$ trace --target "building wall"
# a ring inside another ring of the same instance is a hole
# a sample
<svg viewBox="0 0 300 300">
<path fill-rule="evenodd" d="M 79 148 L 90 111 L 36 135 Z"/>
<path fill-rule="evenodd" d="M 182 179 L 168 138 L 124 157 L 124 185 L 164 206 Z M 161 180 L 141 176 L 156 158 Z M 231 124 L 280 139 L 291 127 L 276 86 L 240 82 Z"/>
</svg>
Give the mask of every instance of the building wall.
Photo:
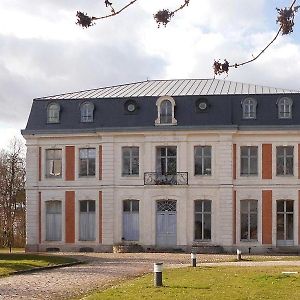
<svg viewBox="0 0 300 300">
<path fill-rule="evenodd" d="M 282 199 L 294 200 L 294 246 L 299 245 L 299 195 L 299 176 L 298 145 L 299 135 L 297 131 L 267 131 L 202 131 L 162 132 L 110 133 L 55 136 L 26 136 L 27 144 L 27 250 L 44 250 L 50 247 L 71 250 L 77 250 L 82 247 L 92 247 L 96 250 L 109 250 L 112 245 L 122 242 L 122 204 L 124 199 L 135 199 L 140 201 L 139 219 L 140 223 L 140 244 L 152 248 L 156 243 L 156 201 L 164 199 L 177 200 L 177 246 L 190 246 L 194 244 L 194 201 L 207 199 L 212 201 L 212 238 L 208 244 L 223 246 L 227 249 L 238 247 L 251 247 L 259 249 L 276 247 L 276 201 Z M 156 146 L 177 146 L 177 172 L 188 172 L 188 185 L 176 186 L 144 185 L 144 172 L 155 172 Z M 240 201 L 245 199 L 258 199 L 258 242 L 240 242 Z M 58 200 L 62 201 L 62 242 L 45 242 L 45 201 Z M 79 200 L 96 200 L 96 240 L 92 242 L 79 241 Z M 196 145 L 212 145 L 212 176 L 194 176 L 194 149 Z M 258 176 L 240 176 L 240 146 L 258 146 Z M 294 176 L 276 176 L 276 146 L 294 146 Z M 140 160 L 139 177 L 122 177 L 122 159 L 121 150 L 123 146 L 138 146 Z M 96 176 L 89 178 L 79 178 L 79 148 L 92 147 L 96 148 Z M 62 178 L 45 178 L 45 149 L 62 148 Z M 75 216 L 71 216 L 65 199 L 74 194 L 74 208 Z M 271 202 L 265 205 L 264 199 L 265 191 L 270 191 Z M 272 157 L 269 152 L 263 154 L 265 145 L 271 145 Z M 73 220 L 75 225 L 73 229 L 66 228 L 66 224 L 72 224 Z M 272 213 L 263 211 L 263 207 L 267 210 L 271 209 Z M 269 238 L 265 239 L 269 233 Z M 74 240 L 69 235 L 74 236 Z"/>
</svg>

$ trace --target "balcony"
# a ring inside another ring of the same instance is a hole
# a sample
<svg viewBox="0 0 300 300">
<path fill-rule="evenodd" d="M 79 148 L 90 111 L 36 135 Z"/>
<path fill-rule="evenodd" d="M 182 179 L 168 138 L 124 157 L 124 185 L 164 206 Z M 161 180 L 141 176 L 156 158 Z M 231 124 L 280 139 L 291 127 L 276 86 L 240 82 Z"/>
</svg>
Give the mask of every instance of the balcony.
<svg viewBox="0 0 300 300">
<path fill-rule="evenodd" d="M 188 185 L 188 172 L 177 172 L 174 174 L 162 174 L 155 172 L 145 172 L 144 175 L 144 185 Z"/>
</svg>

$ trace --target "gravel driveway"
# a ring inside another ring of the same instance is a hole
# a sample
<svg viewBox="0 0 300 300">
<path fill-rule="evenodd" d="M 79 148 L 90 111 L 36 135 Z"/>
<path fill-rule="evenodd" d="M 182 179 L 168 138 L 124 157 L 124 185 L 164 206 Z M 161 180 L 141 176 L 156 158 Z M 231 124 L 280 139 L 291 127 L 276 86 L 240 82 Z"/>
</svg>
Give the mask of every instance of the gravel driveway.
<svg viewBox="0 0 300 300">
<path fill-rule="evenodd" d="M 165 267 L 178 267 L 190 264 L 190 254 L 184 254 L 146 253 L 124 254 L 102 253 L 91 253 L 87 254 L 77 253 L 68 253 L 64 255 L 75 257 L 87 263 L 74 266 L 26 274 L 10 276 L 11 277 L 0 278 L 0 299 L 6 300 L 17 299 L 68 299 L 85 294 L 92 290 L 99 288 L 107 287 L 118 281 L 153 271 L 153 262 L 163 262 Z M 221 260 L 228 261 L 229 257 L 226 255 L 201 255 L 201 259 L 202 263 L 209 261 L 210 263 L 216 260 Z M 284 264 L 300 265 L 300 262 L 291 261 Z M 246 263 L 252 265 L 263 263 Z M 272 265 L 274 262 L 264 262 Z M 241 263 L 230 263 L 236 265 Z M 276 262 L 278 264 L 284 262 Z"/>
</svg>

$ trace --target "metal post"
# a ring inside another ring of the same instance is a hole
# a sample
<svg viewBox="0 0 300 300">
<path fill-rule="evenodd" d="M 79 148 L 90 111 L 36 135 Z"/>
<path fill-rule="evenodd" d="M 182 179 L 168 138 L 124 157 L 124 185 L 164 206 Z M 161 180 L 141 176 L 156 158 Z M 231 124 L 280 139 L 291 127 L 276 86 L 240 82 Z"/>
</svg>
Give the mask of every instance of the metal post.
<svg viewBox="0 0 300 300">
<path fill-rule="evenodd" d="M 240 261 L 242 259 L 241 256 L 242 253 L 241 250 L 237 249 L 237 260 Z"/>
<path fill-rule="evenodd" d="M 195 253 L 191 253 L 191 263 L 192 267 L 196 267 L 196 254 Z"/>
<path fill-rule="evenodd" d="M 162 269 L 163 263 L 154 263 L 154 286 L 157 287 L 161 287 L 163 285 L 162 282 Z"/>
</svg>

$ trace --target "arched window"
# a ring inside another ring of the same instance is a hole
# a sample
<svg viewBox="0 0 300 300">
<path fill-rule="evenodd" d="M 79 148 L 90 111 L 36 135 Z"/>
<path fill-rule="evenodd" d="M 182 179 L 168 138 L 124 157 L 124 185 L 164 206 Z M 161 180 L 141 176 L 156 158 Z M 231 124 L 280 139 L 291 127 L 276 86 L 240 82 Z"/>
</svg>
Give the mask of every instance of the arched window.
<svg viewBox="0 0 300 300">
<path fill-rule="evenodd" d="M 80 109 L 81 113 L 81 122 L 93 122 L 93 117 L 94 107 L 93 103 L 89 102 L 85 102 L 81 105 Z"/>
<path fill-rule="evenodd" d="M 174 117 L 174 109 L 176 104 L 173 98 L 169 96 L 163 96 L 158 99 L 156 103 L 157 107 L 158 117 L 155 122 L 156 125 L 176 125 L 177 121 Z"/>
<path fill-rule="evenodd" d="M 256 119 L 256 113 L 257 101 L 255 99 L 251 98 L 247 98 L 242 101 L 243 117 L 243 119 Z"/>
<path fill-rule="evenodd" d="M 47 108 L 47 122 L 50 123 L 59 123 L 60 121 L 60 105 L 56 103 L 50 103 Z"/>
<path fill-rule="evenodd" d="M 293 103 L 292 99 L 285 97 L 278 99 L 278 118 L 281 119 L 291 119 L 292 117 L 292 107 Z"/>
</svg>

